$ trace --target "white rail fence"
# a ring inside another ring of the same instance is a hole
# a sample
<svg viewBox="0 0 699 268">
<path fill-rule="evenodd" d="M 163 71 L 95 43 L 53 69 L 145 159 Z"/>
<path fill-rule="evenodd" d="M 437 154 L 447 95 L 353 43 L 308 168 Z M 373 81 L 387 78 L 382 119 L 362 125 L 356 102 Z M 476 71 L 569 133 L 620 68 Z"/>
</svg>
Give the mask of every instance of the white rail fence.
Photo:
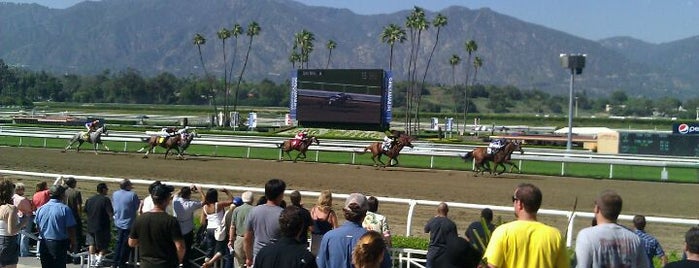
<svg viewBox="0 0 699 268">
<path fill-rule="evenodd" d="M 550 150 L 528 150 L 524 155 L 513 154 L 512 159 L 516 161 L 519 167 L 524 170 L 523 161 L 539 161 L 560 163 L 560 175 L 564 177 L 567 173 L 566 165 L 571 163 L 600 164 L 608 165 L 608 178 L 613 179 L 615 175 L 614 170 L 615 166 L 634 166 L 661 167 L 662 171 L 658 175 L 659 180 L 668 180 L 668 168 L 673 167 L 697 169 L 697 182 L 699 182 L 699 158 L 687 157 L 664 157 L 617 155 L 600 155 L 587 153 L 559 152 L 550 152 Z M 226 136 L 208 135 L 194 140 L 191 145 L 205 145 L 214 147 L 214 156 L 219 147 L 234 147 L 247 148 L 245 158 L 253 157 L 252 148 L 274 148 L 286 138 L 274 138 L 254 136 Z M 371 142 L 364 141 L 325 141 L 320 145 L 311 147 L 308 152 L 309 157 L 318 163 L 322 152 L 345 152 L 351 154 L 350 164 L 356 164 L 356 158 L 360 151 Z M 401 153 L 405 155 L 415 155 L 424 156 L 429 159 L 428 168 L 434 168 L 436 159 L 446 157 L 456 157 L 460 153 L 473 149 L 475 146 L 436 147 L 425 143 L 416 143 L 415 149 L 405 148 Z M 35 129 L 31 132 L 0 126 L 0 136 L 10 136 L 18 138 L 17 144 L 23 147 L 23 138 L 45 139 L 42 146 L 46 147 L 49 139 L 71 139 L 74 133 L 66 130 L 52 130 L 39 132 Z M 129 143 L 142 142 L 140 138 L 146 136 L 133 132 L 124 132 L 101 137 L 104 141 L 123 142 L 123 152 L 129 151 Z M 279 158 L 283 157 L 280 151 Z"/>
</svg>

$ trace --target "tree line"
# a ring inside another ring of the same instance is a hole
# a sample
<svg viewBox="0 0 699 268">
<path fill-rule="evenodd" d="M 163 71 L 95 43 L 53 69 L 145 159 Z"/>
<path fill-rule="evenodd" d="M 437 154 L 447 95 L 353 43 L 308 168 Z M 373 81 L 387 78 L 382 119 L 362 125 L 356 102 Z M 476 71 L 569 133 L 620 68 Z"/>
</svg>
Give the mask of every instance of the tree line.
<svg viewBox="0 0 699 268">
<path fill-rule="evenodd" d="M 211 88 L 224 88 L 223 80 L 212 80 L 192 75 L 182 78 L 166 72 L 153 77 L 145 77 L 133 68 L 116 72 L 107 70 L 95 75 L 83 75 L 67 74 L 58 76 L 45 72 L 36 72 L 8 66 L 0 58 L 0 105 L 32 107 L 34 102 L 46 101 L 86 103 L 115 103 L 146 104 L 223 106 L 225 101 L 222 97 L 215 100 L 219 103 L 213 103 L 214 98 L 210 96 Z M 461 115 L 465 109 L 469 114 L 480 113 L 509 113 L 567 115 L 568 96 L 550 94 L 539 90 L 522 90 L 513 86 L 504 86 L 484 85 L 477 83 L 467 87 L 462 84 L 456 85 L 426 85 L 421 94 L 426 99 L 420 108 L 422 113 L 444 113 L 452 116 Z M 583 91 L 576 93 L 576 104 L 581 114 L 591 115 L 602 113 L 610 106 L 609 115 L 642 117 L 649 116 L 677 117 L 683 119 L 694 119 L 699 105 L 699 98 L 680 99 L 668 97 L 654 99 L 628 96 L 624 91 L 614 91 L 608 97 L 591 98 Z M 277 83 L 266 79 L 261 81 L 243 81 L 238 92 L 239 105 L 247 106 L 288 107 L 290 95 L 289 82 Z M 410 85 L 410 81 L 399 81 L 394 84 L 394 107 L 398 110 L 406 109 L 407 98 L 406 93 Z M 467 92 L 468 103 L 451 97 Z"/>
</svg>

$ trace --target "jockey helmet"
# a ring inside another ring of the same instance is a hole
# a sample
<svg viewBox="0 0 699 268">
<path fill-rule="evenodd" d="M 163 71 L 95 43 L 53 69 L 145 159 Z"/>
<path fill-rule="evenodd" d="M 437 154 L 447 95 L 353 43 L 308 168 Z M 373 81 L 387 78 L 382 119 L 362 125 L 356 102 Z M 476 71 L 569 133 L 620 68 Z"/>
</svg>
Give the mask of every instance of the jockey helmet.
<svg viewBox="0 0 699 268">
<path fill-rule="evenodd" d="M 99 124 L 100 121 L 97 119 L 92 122 L 94 124 Z"/>
</svg>

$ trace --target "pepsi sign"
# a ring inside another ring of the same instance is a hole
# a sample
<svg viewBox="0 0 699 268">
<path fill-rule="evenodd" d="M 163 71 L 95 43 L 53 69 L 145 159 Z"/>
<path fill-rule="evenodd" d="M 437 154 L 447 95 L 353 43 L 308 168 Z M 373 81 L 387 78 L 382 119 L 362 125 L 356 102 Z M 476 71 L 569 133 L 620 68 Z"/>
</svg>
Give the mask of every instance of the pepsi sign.
<svg viewBox="0 0 699 268">
<path fill-rule="evenodd" d="M 699 134 L 699 124 L 693 123 L 677 123 L 673 124 L 673 133 L 676 134 L 684 134 L 682 135 L 689 134 Z"/>
</svg>

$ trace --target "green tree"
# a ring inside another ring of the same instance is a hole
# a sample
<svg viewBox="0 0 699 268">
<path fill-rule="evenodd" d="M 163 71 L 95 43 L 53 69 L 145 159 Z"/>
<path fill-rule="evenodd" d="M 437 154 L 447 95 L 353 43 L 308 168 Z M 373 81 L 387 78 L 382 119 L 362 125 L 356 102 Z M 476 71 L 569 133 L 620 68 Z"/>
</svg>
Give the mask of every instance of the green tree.
<svg viewBox="0 0 699 268">
<path fill-rule="evenodd" d="M 412 135 L 413 129 L 413 111 L 416 98 L 418 95 L 417 91 L 422 90 L 417 88 L 417 69 L 422 32 L 427 30 L 429 26 L 429 22 L 427 20 L 423 9 L 419 7 L 415 6 L 413 10 L 406 19 L 406 28 L 409 28 L 411 46 L 409 58 L 408 75 L 409 86 L 406 92 L 406 117 L 405 131 L 406 131 L 408 135 Z"/>
<path fill-rule="evenodd" d="M 295 50 L 292 50 L 289 57 L 289 60 L 292 64 L 292 69 L 296 69 L 296 65 L 297 61 L 300 65 L 301 60 L 301 56 L 300 53 Z"/>
<path fill-rule="evenodd" d="M 248 62 L 250 53 L 252 46 L 253 40 L 255 36 L 259 35 L 261 28 L 257 22 L 253 21 L 248 26 L 246 33 L 249 39 L 248 46 L 243 66 L 239 75 L 235 93 L 234 107 L 233 111 L 237 111 L 237 104 L 239 96 L 238 95 L 242 78 Z"/>
<path fill-rule="evenodd" d="M 389 45 L 390 49 L 389 58 L 389 71 L 392 71 L 392 61 L 394 54 L 394 47 L 396 42 L 403 43 L 406 39 L 406 31 L 399 26 L 395 24 L 390 24 L 384 28 L 381 34 L 381 41 Z"/>
<path fill-rule="evenodd" d="M 454 54 L 453 54 L 449 60 L 449 63 L 452 69 L 452 86 L 456 86 L 455 74 L 456 66 L 461 63 L 461 59 L 458 55 Z"/>
<path fill-rule="evenodd" d="M 336 48 L 337 45 L 335 41 L 331 40 L 330 40 L 326 43 L 326 47 L 328 50 L 328 55 L 327 62 L 325 68 L 327 69 L 329 66 L 331 62 L 332 51 Z"/>
</svg>

